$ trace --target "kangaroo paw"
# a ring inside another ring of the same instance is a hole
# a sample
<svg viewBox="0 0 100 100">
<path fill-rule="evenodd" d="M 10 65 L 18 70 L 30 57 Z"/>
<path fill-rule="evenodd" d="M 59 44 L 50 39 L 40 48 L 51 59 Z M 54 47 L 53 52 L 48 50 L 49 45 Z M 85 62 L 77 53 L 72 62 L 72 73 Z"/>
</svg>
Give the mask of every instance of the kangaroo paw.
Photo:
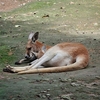
<svg viewBox="0 0 100 100">
<path fill-rule="evenodd" d="M 12 72 L 16 72 L 15 68 L 10 66 L 9 64 L 7 67 L 6 65 L 6 69 L 7 69 Z"/>
</svg>

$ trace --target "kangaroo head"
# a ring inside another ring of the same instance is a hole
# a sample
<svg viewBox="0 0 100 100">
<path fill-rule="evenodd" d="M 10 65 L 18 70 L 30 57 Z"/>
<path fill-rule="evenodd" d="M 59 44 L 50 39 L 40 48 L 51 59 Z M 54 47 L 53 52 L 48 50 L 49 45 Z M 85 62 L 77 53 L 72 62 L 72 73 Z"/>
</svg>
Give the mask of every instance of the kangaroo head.
<svg viewBox="0 0 100 100">
<path fill-rule="evenodd" d="M 37 32 L 35 33 L 30 33 L 29 38 L 28 36 L 28 41 L 26 45 L 26 49 L 25 58 L 29 59 L 33 58 L 32 59 L 34 58 L 35 61 L 36 57 L 34 53 L 34 52 L 37 53 L 39 51 L 37 46 L 37 42 L 36 42 L 38 38 L 39 33 Z"/>
<path fill-rule="evenodd" d="M 37 33 L 30 33 L 28 39 L 28 43 L 27 41 L 26 47 L 25 58 L 20 60 L 14 63 L 18 65 L 19 64 L 25 63 L 29 63 L 41 57 L 41 55 L 42 57 L 45 52 L 43 52 L 47 50 L 45 49 L 43 43 L 39 42 L 38 40 L 39 32 L 35 32 Z"/>
</svg>

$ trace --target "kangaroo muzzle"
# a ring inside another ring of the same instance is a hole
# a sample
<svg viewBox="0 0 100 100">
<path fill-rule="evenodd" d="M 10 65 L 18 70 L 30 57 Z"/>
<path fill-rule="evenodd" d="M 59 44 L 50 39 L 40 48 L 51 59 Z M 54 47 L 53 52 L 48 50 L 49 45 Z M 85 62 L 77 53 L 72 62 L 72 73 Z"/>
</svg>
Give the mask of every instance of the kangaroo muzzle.
<svg viewBox="0 0 100 100">
<path fill-rule="evenodd" d="M 37 59 L 36 55 L 34 53 L 31 57 L 27 55 L 25 55 L 25 58 L 20 60 L 14 63 L 17 65 L 24 64 L 25 63 L 29 63 Z"/>
</svg>

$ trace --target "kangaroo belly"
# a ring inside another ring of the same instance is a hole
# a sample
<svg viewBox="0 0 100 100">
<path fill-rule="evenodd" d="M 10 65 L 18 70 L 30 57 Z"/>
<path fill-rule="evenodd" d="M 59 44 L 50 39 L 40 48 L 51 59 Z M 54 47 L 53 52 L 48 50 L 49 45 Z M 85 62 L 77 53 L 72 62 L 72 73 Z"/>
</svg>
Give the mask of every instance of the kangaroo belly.
<svg viewBox="0 0 100 100">
<path fill-rule="evenodd" d="M 43 64 L 43 66 L 47 67 L 51 67 L 62 66 L 68 65 L 72 63 L 73 59 L 70 55 L 66 54 L 61 54 L 59 53 L 57 54 L 51 59 Z"/>
</svg>

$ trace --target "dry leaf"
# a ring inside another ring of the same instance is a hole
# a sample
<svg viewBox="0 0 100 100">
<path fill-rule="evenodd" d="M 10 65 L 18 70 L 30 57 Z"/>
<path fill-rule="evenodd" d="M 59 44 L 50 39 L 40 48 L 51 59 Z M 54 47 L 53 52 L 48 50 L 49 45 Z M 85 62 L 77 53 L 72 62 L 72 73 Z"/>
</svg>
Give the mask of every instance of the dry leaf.
<svg viewBox="0 0 100 100">
<path fill-rule="evenodd" d="M 13 55 L 13 53 L 11 49 L 8 53 L 9 57 L 11 55 Z"/>
</svg>

